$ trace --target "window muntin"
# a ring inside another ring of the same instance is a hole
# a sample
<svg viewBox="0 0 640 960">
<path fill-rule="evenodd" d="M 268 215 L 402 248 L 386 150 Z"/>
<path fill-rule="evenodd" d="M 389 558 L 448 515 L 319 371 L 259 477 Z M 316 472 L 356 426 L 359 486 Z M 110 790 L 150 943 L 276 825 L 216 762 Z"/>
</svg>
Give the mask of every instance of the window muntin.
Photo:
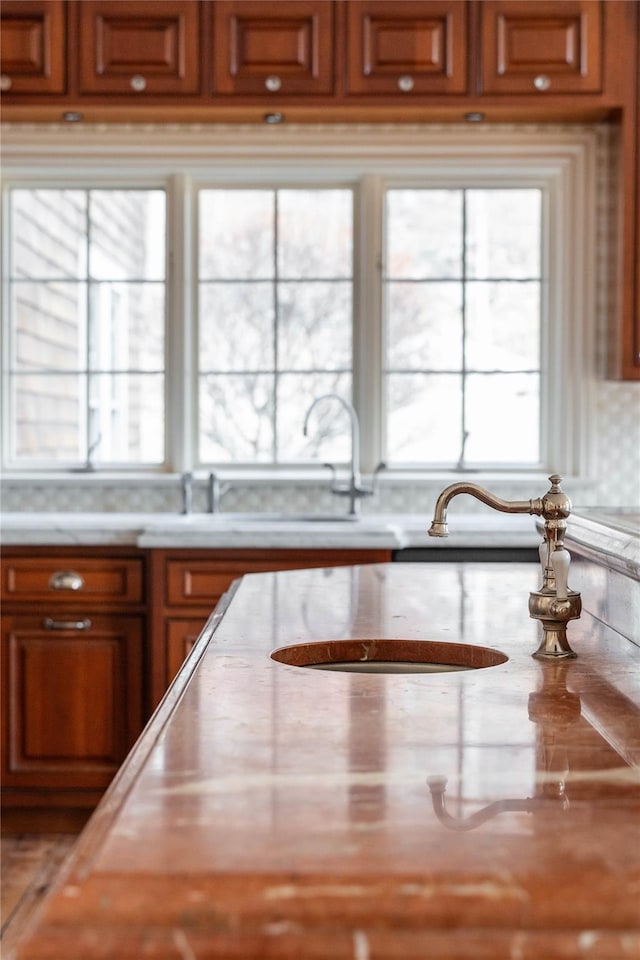
<svg viewBox="0 0 640 960">
<path fill-rule="evenodd" d="M 319 394 L 335 392 L 351 400 L 353 352 L 353 192 L 345 187 L 301 188 L 204 188 L 199 191 L 198 242 L 198 460 L 205 463 L 248 463 L 271 464 L 310 462 L 319 457 L 347 460 L 349 442 L 342 425 L 324 416 L 308 438 L 301 433 L 305 411 Z"/>
<path fill-rule="evenodd" d="M 10 249 L 8 283 L 10 350 L 8 368 L 11 439 L 9 458 L 14 464 L 63 466 L 157 464 L 164 460 L 164 431 L 157 428 L 164 421 L 165 253 L 165 192 L 160 190 L 42 189 L 13 188 L 9 192 Z"/>
<path fill-rule="evenodd" d="M 500 466 L 536 466 L 541 463 L 540 434 L 542 303 L 541 251 L 542 245 L 542 190 L 537 189 L 391 187 L 385 193 L 384 274 L 384 357 L 383 361 L 386 458 L 388 465 L 454 468 Z"/>
</svg>

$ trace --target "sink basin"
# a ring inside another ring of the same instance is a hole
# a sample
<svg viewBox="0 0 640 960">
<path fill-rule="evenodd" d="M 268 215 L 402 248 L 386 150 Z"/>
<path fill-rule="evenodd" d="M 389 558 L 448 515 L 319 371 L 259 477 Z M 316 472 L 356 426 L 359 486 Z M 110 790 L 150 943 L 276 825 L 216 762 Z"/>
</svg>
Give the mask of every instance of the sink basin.
<svg viewBox="0 0 640 960">
<path fill-rule="evenodd" d="M 179 527 L 186 526 L 193 526 L 197 527 L 242 524 L 267 523 L 298 523 L 317 522 L 328 523 L 359 522 L 360 517 L 347 514 L 298 513 L 250 512 L 229 512 L 227 513 L 194 513 L 177 515 L 169 520 L 164 520 L 164 525 L 171 524 Z"/>
<path fill-rule="evenodd" d="M 210 516 L 211 520 L 221 522 L 290 522 L 294 523 L 305 522 L 357 522 L 361 517 L 347 514 L 336 514 L 305 513 L 297 514 L 260 512 L 250 513 L 239 513 L 215 514 Z"/>
<path fill-rule="evenodd" d="M 500 665 L 508 660 L 507 656 L 499 651 L 485 647 L 466 644 L 423 640 L 387 639 L 349 639 L 305 643 L 279 648 L 271 653 L 271 658 L 279 663 L 322 670 L 346 672 L 395 674 L 404 673 L 437 673 L 479 669 Z"/>
</svg>

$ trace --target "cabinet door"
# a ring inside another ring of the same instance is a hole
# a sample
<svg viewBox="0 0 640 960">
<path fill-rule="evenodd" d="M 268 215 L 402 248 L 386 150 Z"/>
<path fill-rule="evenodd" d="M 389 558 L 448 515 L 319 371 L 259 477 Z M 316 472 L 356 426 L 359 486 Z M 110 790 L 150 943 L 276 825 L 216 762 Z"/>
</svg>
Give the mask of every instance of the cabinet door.
<svg viewBox="0 0 640 960">
<path fill-rule="evenodd" d="M 347 87 L 350 94 L 384 94 L 410 97 L 417 94 L 459 94 L 467 91 L 467 68 L 468 4 L 463 0 L 454 3 L 435 0 L 351 0 L 347 6 Z"/>
<path fill-rule="evenodd" d="M 79 33 L 81 40 L 79 52 L 79 92 L 88 94 L 117 93 L 138 96 L 197 93 L 199 88 L 199 0 L 165 0 L 158 4 L 142 0 L 131 0 L 125 3 L 118 0 L 82 0 L 79 4 Z"/>
<path fill-rule="evenodd" d="M 172 681 L 180 669 L 185 659 L 195 644 L 206 623 L 206 619 L 199 618 L 185 619 L 170 618 L 166 622 L 167 683 Z"/>
<path fill-rule="evenodd" d="M 1 71 L 0 88 L 3 92 L 59 94 L 65 92 L 65 10 L 62 0 L 4 0 L 0 10 L 0 51 Z"/>
<path fill-rule="evenodd" d="M 50 616 L 19 615 L 3 617 L 2 642 L 3 742 L 3 784 L 8 787 L 103 787 L 108 784 L 142 729 L 141 689 L 142 619 L 134 617 L 81 615 L 71 611 Z"/>
<path fill-rule="evenodd" d="M 259 95 L 276 99 L 284 95 L 330 94 L 334 87 L 334 0 L 280 0 L 276 3 L 268 3 L 263 0 L 219 0 L 214 5 L 213 79 L 214 93 Z"/>
<path fill-rule="evenodd" d="M 601 92 L 603 79 L 602 26 L 602 0 L 539 0 L 535 3 L 518 0 L 483 0 L 480 6 L 481 26 L 481 92 L 485 94 L 528 94 L 540 96 L 558 94 L 596 94 Z"/>
</svg>

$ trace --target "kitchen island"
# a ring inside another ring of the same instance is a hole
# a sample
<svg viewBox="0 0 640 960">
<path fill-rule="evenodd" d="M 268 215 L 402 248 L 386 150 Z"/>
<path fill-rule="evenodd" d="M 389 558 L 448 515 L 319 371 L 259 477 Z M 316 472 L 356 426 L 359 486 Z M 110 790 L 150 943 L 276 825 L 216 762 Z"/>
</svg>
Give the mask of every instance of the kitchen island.
<svg viewBox="0 0 640 960">
<path fill-rule="evenodd" d="M 538 571 L 530 564 L 427 564 L 413 562 L 245 575 L 221 601 L 176 679 L 77 843 L 74 853 L 16 953 L 20 960 L 257 958 L 438 959 L 637 958 L 640 954 L 640 647 L 587 613 L 569 625 L 569 639 L 579 659 L 551 662 L 533 660 L 540 626 L 527 615 L 528 590 L 538 588 Z M 367 650 L 377 640 L 461 643 L 501 652 L 496 666 L 458 672 L 390 674 L 313 670 L 276 661 L 270 654 L 296 645 L 354 638 Z"/>
</svg>

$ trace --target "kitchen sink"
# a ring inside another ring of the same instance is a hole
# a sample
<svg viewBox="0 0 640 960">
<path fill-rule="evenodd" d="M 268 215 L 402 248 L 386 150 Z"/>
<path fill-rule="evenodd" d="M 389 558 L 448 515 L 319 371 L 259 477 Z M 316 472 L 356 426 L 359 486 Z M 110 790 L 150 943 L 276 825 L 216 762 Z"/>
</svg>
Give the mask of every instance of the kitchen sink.
<svg viewBox="0 0 640 960">
<path fill-rule="evenodd" d="M 288 665 L 329 671 L 388 674 L 440 673 L 479 669 L 500 665 L 508 661 L 508 656 L 491 648 L 466 644 L 424 640 L 388 639 L 348 639 L 303 643 L 277 649 L 270 654 L 273 660 Z"/>
</svg>

